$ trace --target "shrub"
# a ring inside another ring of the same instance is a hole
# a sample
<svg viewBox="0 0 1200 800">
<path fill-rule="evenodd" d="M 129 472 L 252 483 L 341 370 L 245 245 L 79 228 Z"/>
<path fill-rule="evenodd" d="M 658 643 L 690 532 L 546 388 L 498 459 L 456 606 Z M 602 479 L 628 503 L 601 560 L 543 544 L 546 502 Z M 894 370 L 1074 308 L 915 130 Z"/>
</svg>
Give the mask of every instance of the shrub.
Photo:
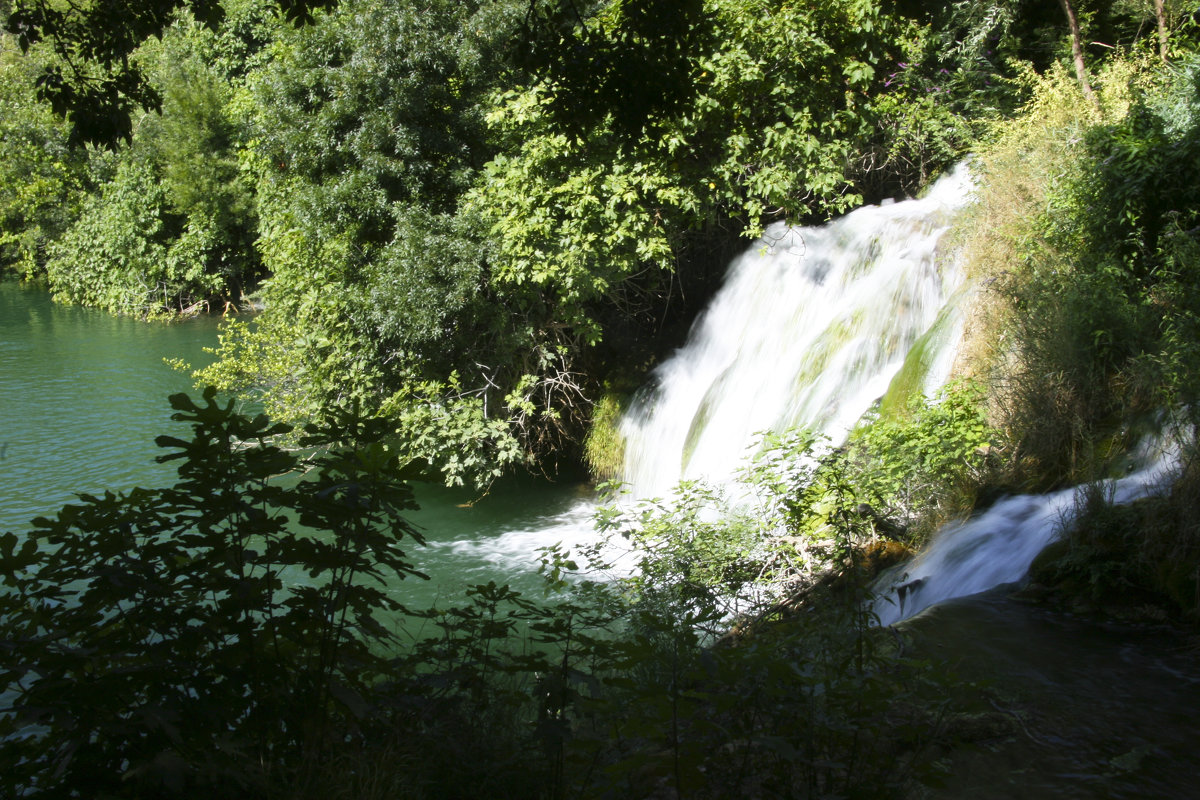
<svg viewBox="0 0 1200 800">
<path fill-rule="evenodd" d="M 83 497 L 51 519 L 37 519 L 28 537 L 0 536 L 1 679 L 6 689 L 0 721 L 0 785 L 10 796 L 201 797 L 246 795 L 295 798 L 656 796 L 666 791 L 695 796 L 899 796 L 906 782 L 927 772 L 946 706 L 944 684 L 926 665 L 903 659 L 888 632 L 870 628 L 863 580 L 851 577 L 786 623 L 713 646 L 731 592 L 754 578 L 726 568 L 743 565 L 747 538 L 772 519 L 710 517 L 711 492 L 695 489 L 680 503 L 641 509 L 642 572 L 630 581 L 565 580 L 578 566 L 554 550 L 544 556 L 552 599 L 540 602 L 493 583 L 470 587 L 464 598 L 421 611 L 404 610 L 389 591 L 392 580 L 419 576 L 401 546 L 422 540 L 401 516 L 413 503 L 395 456 L 377 440 L 388 426 L 349 414 L 307 432 L 302 453 L 284 451 L 274 441 L 289 428 L 239 414 L 208 390 L 200 403 L 173 395 L 174 418 L 191 426 L 191 439 L 160 436 L 161 461 L 178 463 L 178 480 L 171 488 Z M 843 482 L 830 472 L 799 505 L 774 496 L 775 514 L 798 515 L 819 497 L 835 540 L 834 564 L 850 563 L 861 529 Z M 764 497 L 813 473 L 812 462 L 792 463 L 790 455 L 811 451 L 812 437 L 799 434 L 773 440 L 755 468 Z"/>
<path fill-rule="evenodd" d="M 185 395 L 172 395 L 173 418 L 192 425 L 191 440 L 159 436 L 163 462 L 179 461 L 179 480 L 172 488 L 84 497 L 51 519 L 39 518 L 23 540 L 11 532 L 0 538 L 0 570 L 7 590 L 0 598 L 6 643 L 0 663 L 0 680 L 8 690 L 0 732 L 5 737 L 0 778 L 9 796 L 227 796 L 261 791 L 271 783 L 293 780 L 336 743 L 357 739 L 370 706 L 364 696 L 387 666 L 375 645 L 390 638 L 377 615 L 399 607 L 384 588 L 389 580 L 419 575 L 398 546 L 403 539 L 422 540 L 399 514 L 413 506 L 411 490 L 396 479 L 393 458 L 377 441 L 378 423 L 346 417 L 330 427 L 310 429 L 302 443 L 317 450 L 303 458 L 270 443 L 289 428 L 240 414 L 208 390 L 199 405 Z M 275 476 L 307 471 L 306 479 L 284 486 Z"/>
<path fill-rule="evenodd" d="M 991 455 L 999 434 L 989 426 L 985 410 L 983 386 L 972 381 L 947 385 L 936 398 L 914 397 L 902 416 L 869 418 L 853 435 L 846 454 L 850 464 L 850 480 L 857 494 L 866 502 L 876 505 L 876 512 L 894 519 L 900 525 L 920 527 L 909 535 L 926 534 L 949 517 L 971 509 L 976 489 L 983 483 L 996 459 Z"/>
</svg>

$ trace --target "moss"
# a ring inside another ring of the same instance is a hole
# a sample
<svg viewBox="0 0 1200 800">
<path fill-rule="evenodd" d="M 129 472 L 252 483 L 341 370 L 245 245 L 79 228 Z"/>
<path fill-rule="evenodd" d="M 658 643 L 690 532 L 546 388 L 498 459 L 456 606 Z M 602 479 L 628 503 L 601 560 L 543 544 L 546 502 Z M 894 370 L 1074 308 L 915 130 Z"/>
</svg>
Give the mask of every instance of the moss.
<svg viewBox="0 0 1200 800">
<path fill-rule="evenodd" d="M 881 402 L 879 411 L 881 418 L 892 419 L 906 416 L 912 400 L 924 394 L 931 369 L 944 348 L 950 344 L 949 340 L 959 303 L 967 292 L 958 292 L 941 310 L 937 318 L 927 331 L 919 337 L 910 349 L 900 370 L 893 378 Z"/>
<path fill-rule="evenodd" d="M 707 425 L 712 411 L 712 397 L 715 387 L 719 385 L 724 376 L 723 374 L 707 391 L 693 418 L 686 437 L 681 457 L 680 474 L 686 473 L 688 464 L 691 459 Z"/>
<path fill-rule="evenodd" d="M 1036 556 L 1030 567 L 1030 578 L 1038 583 L 1049 586 L 1057 582 L 1060 577 L 1059 564 L 1070 555 L 1070 542 L 1066 539 L 1058 539 L 1047 546 Z"/>
<path fill-rule="evenodd" d="M 841 318 L 833 320 L 810 347 L 808 353 L 808 361 L 795 378 L 793 394 L 800 394 L 811 385 L 817 382 L 828 367 L 833 357 L 860 332 L 866 317 L 865 309 L 855 309 L 849 314 Z"/>
<path fill-rule="evenodd" d="M 616 479 L 620 476 L 624 465 L 625 440 L 620 430 L 620 423 L 627 398 L 626 395 L 607 390 L 593 406 L 590 427 L 584 443 L 585 457 L 593 478 L 599 481 Z"/>
<path fill-rule="evenodd" d="M 1160 561 L 1156 566 L 1156 584 L 1172 602 L 1186 613 L 1195 616 L 1200 608 L 1200 558 L 1194 557 L 1190 559 Z"/>
</svg>

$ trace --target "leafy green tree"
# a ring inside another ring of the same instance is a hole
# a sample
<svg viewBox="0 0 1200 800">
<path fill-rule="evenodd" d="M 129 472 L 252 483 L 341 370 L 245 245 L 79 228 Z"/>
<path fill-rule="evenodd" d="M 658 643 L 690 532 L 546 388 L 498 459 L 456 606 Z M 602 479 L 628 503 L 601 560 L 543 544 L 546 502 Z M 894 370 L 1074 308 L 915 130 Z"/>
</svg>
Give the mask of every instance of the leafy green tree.
<svg viewBox="0 0 1200 800">
<path fill-rule="evenodd" d="M 551 99 L 547 112 L 557 127 L 568 135 L 583 136 L 610 117 L 614 133 L 634 142 L 652 126 L 685 110 L 695 93 L 692 64 L 696 54 L 711 46 L 705 41 L 711 32 L 702 0 L 628 0 L 600 5 L 598 12 L 591 16 L 573 0 L 532 1 L 529 5 L 522 31 L 520 63 L 547 86 Z"/>
<path fill-rule="evenodd" d="M 219 274 L 228 286 L 257 279 L 258 264 L 254 244 L 257 232 L 252 184 L 244 178 L 237 158 L 246 135 L 245 121 L 235 118 L 234 94 L 246 67 L 242 64 L 222 65 L 223 52 L 239 42 L 237 32 L 224 28 L 215 35 L 193 21 L 183 19 L 171 28 L 154 54 L 154 82 L 164 98 L 161 115 L 143 120 L 137 135 L 153 153 L 174 212 L 219 231 L 222 264 L 208 264 L 207 272 Z M 241 59 L 252 58 L 250 53 L 238 53 Z"/>
<path fill-rule="evenodd" d="M 96 306 L 118 313 L 148 316 L 182 310 L 188 305 L 214 293 L 219 285 L 203 272 L 203 256 L 208 246 L 208 230 L 188 231 L 194 235 L 185 238 L 182 218 L 171 213 L 168 199 L 150 164 L 131 162 L 119 164 L 111 182 L 98 194 L 90 197 L 78 220 L 51 248 L 46 272 L 54 293 L 62 299 Z"/>
<path fill-rule="evenodd" d="M 911 186 L 957 156 L 963 140 L 958 124 L 932 101 L 916 104 L 913 85 L 889 82 L 887 70 L 918 45 L 918 28 L 872 3 L 843 3 L 818 9 L 747 0 L 686 6 L 666 27 L 652 21 L 653 2 L 603 4 L 588 16 L 571 4 L 480 3 L 386 8 L 352 2 L 281 39 L 243 97 L 253 112 L 254 143 L 245 160 L 256 174 L 263 261 L 272 276 L 263 293 L 266 311 L 257 327 L 229 326 L 218 363 L 204 378 L 230 389 L 261 388 L 272 411 L 297 418 L 350 399 L 387 409 L 420 447 L 416 454 L 447 466 L 458 456 L 428 450 L 442 418 L 446 441 L 480 440 L 468 460 L 481 464 L 519 452 L 541 455 L 578 438 L 588 399 L 609 358 L 653 337 L 681 291 L 717 273 L 706 254 L 733 229 L 753 233 L 778 216 L 820 218 L 850 207 L 888 182 Z M 504 60 L 508 47 L 527 40 L 533 49 L 515 62 L 533 71 L 527 79 Z M 404 45 L 379 49 L 380 36 Z M 615 330 L 609 350 L 597 348 Z"/>
<path fill-rule="evenodd" d="M 5 19 L 5 29 L 16 37 L 23 51 L 40 42 L 49 42 L 59 59 L 44 67 L 38 81 L 40 93 L 71 125 L 70 142 L 114 147 L 119 140 L 132 140 L 134 119 L 142 110 L 159 108 L 163 99 L 133 55 L 150 37 L 159 37 L 175 21 L 177 12 L 185 10 L 212 30 L 217 30 L 226 13 L 220 0 L 118 0 L 100 3 L 58 3 L 53 0 L 15 0 Z M 276 5 L 290 20 L 310 20 L 312 9 L 332 6 L 336 0 L 277 0 Z"/>
<path fill-rule="evenodd" d="M 873 507 L 873 514 L 904 530 L 911 539 L 917 539 L 956 514 L 970 511 L 976 490 L 989 476 L 995 458 L 989 458 L 992 448 L 999 446 L 999 433 L 988 425 L 984 388 L 973 381 L 948 384 L 934 398 L 914 397 L 900 414 L 871 417 L 855 431 L 846 449 L 848 479 L 858 497 Z"/>
<path fill-rule="evenodd" d="M 80 212 L 80 206 L 92 178 L 89 154 L 69 148 L 67 126 L 55 116 L 47 105 L 37 100 L 34 83 L 38 63 L 34 55 L 19 56 L 12 37 L 6 34 L 0 40 L 0 138 L 5 144 L 5 156 L 0 162 L 0 266 L 14 270 L 25 276 L 32 276 L 43 271 L 48 245 L 61 236 Z"/>
<path fill-rule="evenodd" d="M 226 331 L 220 363 L 205 376 L 228 388 L 259 388 L 272 411 L 295 419 L 352 400 L 393 413 L 417 455 L 442 464 L 451 480 L 462 480 L 461 463 L 488 465 L 488 476 L 520 452 L 505 421 L 521 395 L 513 395 L 524 367 L 515 351 L 524 334 L 488 287 L 484 233 L 475 216 L 461 210 L 459 199 L 493 151 L 483 119 L 483 103 L 499 75 L 501 54 L 519 18 L 514 2 L 379 5 L 355 1 L 280 39 L 270 64 L 252 74 L 245 98 L 253 118 L 254 142 L 245 159 L 255 173 L 261 231 L 258 245 L 272 277 L 264 289 L 265 312 L 254 329 L 233 325 Z M 438 444 L 439 436 L 467 448 L 461 455 Z"/>
<path fill-rule="evenodd" d="M 602 338 L 596 307 L 617 304 L 626 318 L 659 301 L 693 232 L 721 225 L 753 235 L 774 217 L 821 218 L 861 203 L 860 182 L 873 167 L 871 153 L 885 113 L 888 67 L 902 60 L 914 29 L 871 3 L 840 3 L 818 7 L 737 0 L 707 2 L 703 16 L 682 16 L 706 32 L 693 34 L 697 46 L 685 53 L 690 92 L 663 106 L 632 141 L 625 121 L 588 110 L 583 118 L 596 120 L 584 130 L 565 132 L 560 120 L 573 118 L 564 77 L 509 92 L 491 118 L 507 143 L 471 196 L 497 244 L 492 282 L 563 333 L 570 348 L 593 344 Z M 638 36 L 621 25 L 623 4 L 613 4 L 585 24 L 592 26 L 583 37 L 593 47 L 607 36 L 616 52 Z M 684 57 L 672 50 L 673 63 Z"/>
<path fill-rule="evenodd" d="M 245 66 L 232 66 L 226 54 L 233 50 L 246 59 L 245 33 L 233 26 L 246 24 L 253 29 L 255 12 L 261 13 L 262 3 L 243 3 L 230 18 L 231 27 L 213 33 L 189 18 L 181 18 L 157 41 L 138 53 L 152 86 L 162 99 L 161 112 L 141 114 L 132 143 L 110 156 L 116 174 L 85 203 L 76 224 L 55 245 L 46 268 L 52 290 L 62 299 L 99 306 L 114 312 L 146 316 L 220 309 L 236 302 L 261 276 L 252 185 L 243 173 L 237 158 L 245 136 L 245 122 L 237 118 L 233 98 Z M 260 21 L 257 32 L 270 35 Z"/>
<path fill-rule="evenodd" d="M 334 744 L 353 736 L 368 707 L 363 697 L 388 666 L 378 647 L 392 636 L 379 617 L 400 608 L 387 589 L 391 581 L 419 575 L 401 548 L 403 540 L 423 541 L 401 514 L 415 506 L 394 454 L 377 441 L 384 429 L 378 421 L 345 416 L 333 426 L 307 429 L 305 457 L 272 444 L 290 428 L 240 414 L 208 389 L 198 404 L 185 395 L 171 396 L 175 419 L 191 426 L 191 439 L 159 436 L 163 462 L 178 462 L 178 481 L 169 488 L 83 497 L 51 519 L 38 519 L 28 536 L 0 536 L 0 572 L 6 589 L 0 599 L 6 644 L 0 657 L 0 682 L 6 687 L 1 782 L 9 796 L 224 796 L 263 793 L 270 784 L 292 781 Z"/>
</svg>

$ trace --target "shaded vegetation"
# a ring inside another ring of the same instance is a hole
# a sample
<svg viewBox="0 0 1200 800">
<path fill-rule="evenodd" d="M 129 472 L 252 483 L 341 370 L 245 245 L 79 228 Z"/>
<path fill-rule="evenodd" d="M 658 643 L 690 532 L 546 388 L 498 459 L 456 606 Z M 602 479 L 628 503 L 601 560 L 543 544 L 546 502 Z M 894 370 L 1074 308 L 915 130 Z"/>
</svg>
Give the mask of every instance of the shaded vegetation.
<svg viewBox="0 0 1200 800">
<path fill-rule="evenodd" d="M 1193 13 L 1169 4 L 1171 36 L 1163 47 L 1145 3 L 1077 3 L 1086 39 L 1111 46 L 1087 53 L 1096 104 L 1082 91 L 1057 2 L 799 4 L 749 0 L 687 2 L 666 26 L 653 24 L 658 2 L 565 3 L 344 1 L 294 28 L 259 0 L 213 4 L 152 3 L 120 42 L 70 42 L 44 2 L 17 3 L 8 20 L 26 39 L 5 39 L 0 87 L 7 158 L 0 167 L 0 255 L 6 268 L 47 280 L 58 297 L 140 316 L 263 305 L 259 317 L 227 320 L 209 381 L 259 398 L 288 425 L 243 417 L 214 399 L 171 401 L 194 437 L 159 440 L 181 467 L 175 487 L 83 498 L 23 536 L 0 536 L 0 671 L 5 683 L 0 782 L 16 796 L 596 796 L 895 796 L 932 774 L 946 710 L 944 678 L 909 660 L 863 609 L 868 579 L 947 518 L 969 512 L 1002 489 L 1042 490 L 1101 477 L 1126 464 L 1138 434 L 1170 420 L 1192 435 L 1197 399 L 1200 96 Z M 404 547 L 413 475 L 483 484 L 511 468 L 573 455 L 591 424 L 588 454 L 597 473 L 618 468 L 617 404 L 604 383 L 618 364 L 648 364 L 672 344 L 711 288 L 732 242 L 777 218 L 816 221 L 860 203 L 913 191 L 972 148 L 985 185 L 959 239 L 981 291 L 968 382 L 881 412 L 835 449 L 800 431 L 770 435 L 745 471 L 746 498 L 696 481 L 672 498 L 605 512 L 599 528 L 641 555 L 632 579 L 593 581 L 611 553 L 597 548 L 589 565 L 556 549 L 543 553 L 550 600 L 487 584 L 432 610 L 403 609 L 386 581 L 419 576 Z M 1166 601 L 1194 615 L 1200 590 L 1194 463 L 1187 463 L 1171 493 L 1119 509 L 1093 489 L 1073 533 L 1038 563 L 1037 577 L 1076 598 Z M 110 153 L 68 148 L 83 126 L 127 142 Z M 76 115 L 64 123 L 36 99 L 35 77 L 79 69 L 41 92 Z M 300 439 L 293 422 L 317 421 Z"/>
<path fill-rule="evenodd" d="M 713 635 L 728 619 L 726 580 L 713 580 L 746 556 L 696 535 L 701 503 L 641 515 L 643 551 L 638 578 L 617 582 L 583 580 L 578 565 L 553 548 L 544 554 L 549 599 L 537 600 L 489 583 L 425 611 L 403 608 L 389 587 L 399 578 L 420 578 L 407 545 L 423 542 L 402 514 L 413 507 L 402 461 L 380 439 L 385 422 L 351 416 L 306 431 L 304 454 L 282 450 L 275 443 L 288 427 L 237 413 L 209 390 L 200 402 L 173 395 L 174 419 L 191 426 L 191 438 L 159 437 L 160 460 L 179 464 L 174 486 L 84 497 L 23 535 L 0 536 L 3 710 L 0 783 L 12 796 L 204 797 L 252 794 L 267 797 L 471 797 L 656 796 L 664 790 L 694 796 L 897 796 L 906 783 L 934 773 L 930 746 L 941 730 L 945 682 L 928 665 L 905 659 L 888 633 L 873 628 L 861 602 L 866 583 L 852 568 L 827 598 L 785 629 L 761 629 L 731 645 L 713 647 Z M 799 519 L 779 482 L 786 461 L 775 456 L 753 471 L 776 518 Z M 839 505 L 830 515 L 836 568 L 855 551 L 860 533 L 851 511 Z"/>
</svg>

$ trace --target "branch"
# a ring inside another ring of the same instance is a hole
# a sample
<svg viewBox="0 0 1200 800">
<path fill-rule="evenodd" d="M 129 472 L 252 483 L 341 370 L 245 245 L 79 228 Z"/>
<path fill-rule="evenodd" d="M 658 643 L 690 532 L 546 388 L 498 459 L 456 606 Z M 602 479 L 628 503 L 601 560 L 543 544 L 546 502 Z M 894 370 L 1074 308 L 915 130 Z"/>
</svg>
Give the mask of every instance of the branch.
<svg viewBox="0 0 1200 800">
<path fill-rule="evenodd" d="M 1100 105 L 1091 85 L 1084 60 L 1078 21 L 1070 0 L 1060 0 L 1060 4 L 1066 14 L 1070 30 L 1072 53 L 1073 60 L 1077 77 L 1084 95 L 1099 115 L 1101 111 Z"/>
</svg>

